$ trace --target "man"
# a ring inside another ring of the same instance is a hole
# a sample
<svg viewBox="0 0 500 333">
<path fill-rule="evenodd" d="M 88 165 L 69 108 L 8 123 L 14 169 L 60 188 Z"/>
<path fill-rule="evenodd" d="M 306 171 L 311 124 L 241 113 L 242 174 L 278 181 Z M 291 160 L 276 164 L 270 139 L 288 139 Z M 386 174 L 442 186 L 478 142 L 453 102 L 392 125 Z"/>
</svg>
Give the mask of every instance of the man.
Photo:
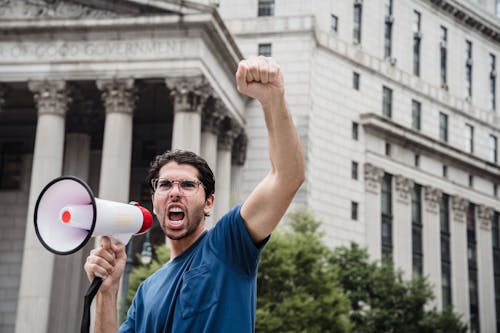
<svg viewBox="0 0 500 333">
<path fill-rule="evenodd" d="M 127 320 L 120 328 L 120 332 L 178 332 L 253 332 L 255 325 L 256 289 L 256 275 L 260 251 L 286 211 L 296 192 L 304 180 L 304 159 L 298 136 L 285 103 L 283 78 L 279 67 L 273 59 L 260 56 L 241 61 L 236 72 L 236 82 L 240 92 L 258 100 L 263 108 L 268 135 L 271 169 L 242 205 L 232 209 L 210 231 L 206 231 L 205 216 L 209 214 L 215 200 L 213 174 L 204 160 L 192 153 L 184 151 L 168 152 L 157 157 L 152 165 L 149 176 L 154 192 L 152 196 L 154 211 L 165 234 L 170 240 L 171 260 L 141 284 L 129 310 Z M 113 245 L 107 237 L 100 239 L 100 246 L 92 251 L 87 260 L 85 267 L 89 280 L 93 280 L 96 273 L 106 277 L 96 297 L 95 332 L 117 332 L 116 304 L 120 278 L 124 270 L 126 256 L 123 245 Z"/>
</svg>

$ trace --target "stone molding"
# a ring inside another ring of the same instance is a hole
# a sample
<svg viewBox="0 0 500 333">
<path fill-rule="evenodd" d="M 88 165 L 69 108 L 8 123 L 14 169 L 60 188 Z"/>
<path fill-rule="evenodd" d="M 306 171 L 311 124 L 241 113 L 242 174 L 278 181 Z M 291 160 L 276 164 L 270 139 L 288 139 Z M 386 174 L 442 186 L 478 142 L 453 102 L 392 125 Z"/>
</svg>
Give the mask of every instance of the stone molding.
<svg viewBox="0 0 500 333">
<path fill-rule="evenodd" d="M 119 16 L 118 13 L 106 10 L 93 8 L 88 6 L 67 1 L 59 0 L 46 1 L 40 0 L 0 0 L 0 19 L 49 19 L 53 18 L 62 19 L 101 18 L 114 18 Z M 120 16 L 124 16 L 123 12 Z"/>
<path fill-rule="evenodd" d="M 372 193 L 375 194 L 379 194 L 380 190 L 380 186 L 382 179 L 384 175 L 384 170 L 381 168 L 375 166 L 370 163 L 365 163 L 364 166 L 364 173 L 365 187 L 367 191 Z"/>
<path fill-rule="evenodd" d="M 232 151 L 232 164 L 240 166 L 244 165 L 244 164 L 246 160 L 246 155 L 248 142 L 248 138 L 244 130 L 241 131 L 241 132 L 235 140 L 233 144 Z"/>
<path fill-rule="evenodd" d="M 477 215 L 479 223 L 480 228 L 484 230 L 490 230 L 491 228 L 491 224 L 492 218 L 494 214 L 494 208 L 483 205 L 479 205 L 478 208 L 478 215 Z"/>
<path fill-rule="evenodd" d="M 235 140 L 242 131 L 242 127 L 232 118 L 229 116 L 225 116 L 223 120 L 220 123 L 219 128 L 218 145 L 218 149 L 231 151 Z"/>
<path fill-rule="evenodd" d="M 434 213 L 438 213 L 439 211 L 439 205 L 441 198 L 442 194 L 442 190 L 429 186 L 424 186 L 424 199 L 426 203 L 426 210 L 429 212 Z"/>
<path fill-rule="evenodd" d="M 119 113 L 132 114 L 134 110 L 136 98 L 136 90 L 133 79 L 128 78 L 126 79 L 105 79 L 96 81 L 96 85 L 101 92 L 101 96 L 106 113 Z"/>
<path fill-rule="evenodd" d="M 28 82 L 29 89 L 34 93 L 34 97 L 39 115 L 48 114 L 55 114 L 64 117 L 67 111 L 68 105 L 71 101 L 71 97 L 69 95 L 69 90 L 65 81 L 61 80 L 55 80 L 51 81 L 32 81 Z"/>
<path fill-rule="evenodd" d="M 458 222 L 465 222 L 466 218 L 466 214 L 469 203 L 470 202 L 466 199 L 459 196 L 452 196 L 451 199 L 452 199 L 451 204 L 452 202 L 452 209 L 454 213 L 454 220 Z"/>
<path fill-rule="evenodd" d="M 201 113 L 204 106 L 212 90 L 210 86 L 206 81 L 203 75 L 197 75 L 199 76 L 187 77 L 173 77 L 165 78 L 166 85 L 170 90 L 170 95 L 174 101 L 174 112 L 196 112 Z"/>
<path fill-rule="evenodd" d="M 400 202 L 405 204 L 409 204 L 411 200 L 411 192 L 412 190 L 414 185 L 414 181 L 408 178 L 401 175 L 396 175 L 395 178 L 395 186 L 397 194 L 397 200 Z"/>
</svg>

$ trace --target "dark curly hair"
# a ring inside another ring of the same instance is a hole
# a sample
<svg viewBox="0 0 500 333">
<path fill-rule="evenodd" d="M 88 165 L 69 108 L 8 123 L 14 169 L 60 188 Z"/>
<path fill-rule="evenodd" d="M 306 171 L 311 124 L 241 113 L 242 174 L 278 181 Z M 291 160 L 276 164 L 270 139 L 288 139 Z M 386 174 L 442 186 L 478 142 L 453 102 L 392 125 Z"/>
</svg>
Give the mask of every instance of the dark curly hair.
<svg viewBox="0 0 500 333">
<path fill-rule="evenodd" d="M 207 162 L 200 156 L 190 151 L 182 150 L 171 150 L 155 157 L 151 164 L 146 180 L 152 189 L 151 181 L 158 177 L 160 169 L 166 164 L 173 161 L 179 164 L 187 164 L 191 165 L 197 169 L 199 174 L 199 179 L 205 189 L 205 199 L 215 192 L 215 182 L 214 175 Z"/>
</svg>

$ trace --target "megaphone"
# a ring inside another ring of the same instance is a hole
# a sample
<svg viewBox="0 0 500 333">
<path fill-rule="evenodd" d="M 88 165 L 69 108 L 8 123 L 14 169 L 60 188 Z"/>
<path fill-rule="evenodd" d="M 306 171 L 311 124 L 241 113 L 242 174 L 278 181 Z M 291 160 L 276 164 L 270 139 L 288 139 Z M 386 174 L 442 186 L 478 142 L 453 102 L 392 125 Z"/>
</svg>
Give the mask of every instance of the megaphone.
<svg viewBox="0 0 500 333">
<path fill-rule="evenodd" d="M 109 236 L 114 240 L 126 245 L 132 236 L 146 232 L 152 227 L 153 218 L 150 212 L 138 204 L 126 204 L 95 198 L 91 189 L 84 181 L 72 176 L 63 176 L 55 179 L 46 185 L 37 199 L 34 215 L 34 220 L 36 235 L 44 247 L 51 252 L 60 255 L 67 255 L 75 252 L 82 248 L 93 236 Z"/>
</svg>

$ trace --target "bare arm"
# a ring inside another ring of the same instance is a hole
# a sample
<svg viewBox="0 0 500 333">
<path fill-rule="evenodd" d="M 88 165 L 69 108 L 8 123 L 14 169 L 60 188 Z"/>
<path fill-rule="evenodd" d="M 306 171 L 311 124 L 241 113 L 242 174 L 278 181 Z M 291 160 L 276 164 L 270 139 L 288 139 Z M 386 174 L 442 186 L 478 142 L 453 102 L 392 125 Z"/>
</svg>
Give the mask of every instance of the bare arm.
<svg viewBox="0 0 500 333">
<path fill-rule="evenodd" d="M 279 67 L 273 59 L 260 56 L 241 61 L 236 74 L 237 85 L 240 92 L 257 99 L 260 103 L 263 109 L 268 135 L 271 170 L 257 186 L 241 208 L 241 213 L 247 228 L 254 242 L 259 242 L 268 236 L 275 228 L 285 213 L 299 187 L 303 183 L 305 175 L 304 166 L 304 159 L 301 144 L 290 114 L 287 109 L 284 93 L 284 81 Z"/>
<path fill-rule="evenodd" d="M 103 282 L 96 296 L 96 311 L 94 333 L 106 333 L 118 331 L 117 322 L 117 298 L 120 279 L 125 267 L 126 259 L 125 247 L 121 244 L 113 244 L 108 237 L 101 237 L 99 246 L 91 251 L 84 266 L 86 272 L 90 282 L 94 280 L 96 272 L 100 276 L 106 277 Z"/>
</svg>

